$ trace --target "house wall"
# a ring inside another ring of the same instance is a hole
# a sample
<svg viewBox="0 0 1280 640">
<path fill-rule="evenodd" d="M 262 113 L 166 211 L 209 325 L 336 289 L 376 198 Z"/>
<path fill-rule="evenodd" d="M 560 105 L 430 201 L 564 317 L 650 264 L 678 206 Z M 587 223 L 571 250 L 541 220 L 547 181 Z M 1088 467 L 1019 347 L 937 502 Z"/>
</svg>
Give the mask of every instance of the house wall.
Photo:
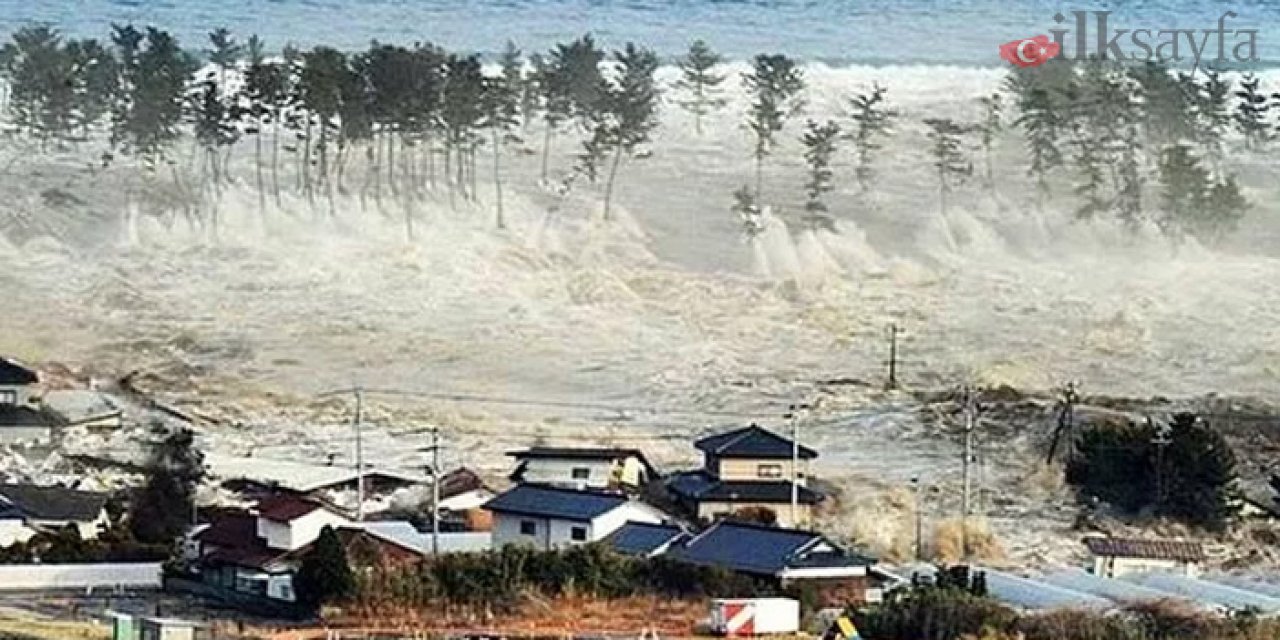
<svg viewBox="0 0 1280 640">
<path fill-rule="evenodd" d="M 591 460 L 534 458 L 526 460 L 523 481 L 529 483 L 543 483 L 586 488 L 604 488 L 612 486 L 616 481 L 615 464 L 611 461 Z M 588 469 L 588 478 L 584 480 L 573 478 L 573 470 L 583 468 Z"/>
<path fill-rule="evenodd" d="M 8 403 L 7 400 L 11 397 L 15 398 L 13 404 L 20 405 L 30 405 L 35 394 L 33 385 L 0 385 L 0 402 Z"/>
<path fill-rule="evenodd" d="M 709 466 L 708 470 L 716 474 L 718 478 L 725 481 L 790 480 L 792 465 L 790 459 L 721 458 L 713 460 L 714 471 Z M 806 484 L 809 471 L 809 460 L 800 460 L 797 466 L 799 484 Z M 761 474 L 762 466 L 775 471 L 777 475 L 770 476 Z"/>
<path fill-rule="evenodd" d="M 439 504 L 439 509 L 456 512 L 462 512 L 480 508 L 494 496 L 493 492 L 485 489 L 475 489 L 441 500 Z"/>
<path fill-rule="evenodd" d="M 51 442 L 53 437 L 53 428 L 48 426 L 10 426 L 0 425 L 0 444 L 8 445 L 31 442 Z"/>
<path fill-rule="evenodd" d="M 276 574 L 268 576 L 267 585 L 267 596 L 270 598 L 290 602 L 296 602 L 296 596 L 293 589 L 293 574 Z"/>
<path fill-rule="evenodd" d="M 350 524 L 349 520 L 324 509 L 318 509 L 286 524 L 259 517 L 257 521 L 257 536 L 263 539 L 270 548 L 284 550 L 294 550 L 311 543 L 317 539 L 322 529 L 326 526 L 336 527 Z"/>
<path fill-rule="evenodd" d="M 495 548 L 510 544 L 521 544 L 532 545 L 544 550 L 571 545 L 599 541 L 615 531 L 628 521 L 643 522 L 656 524 L 662 521 L 661 516 L 652 510 L 633 503 L 627 503 L 589 522 L 563 520 L 499 513 L 494 515 L 493 544 Z M 524 520 L 535 523 L 535 535 L 521 534 L 521 524 Z M 585 540 L 573 540 L 573 528 L 586 528 Z"/>
<path fill-rule="evenodd" d="M 801 504 L 797 505 L 797 515 L 796 522 L 791 522 L 791 503 L 759 503 L 737 502 L 730 503 L 720 502 L 703 502 L 698 504 L 697 514 L 699 518 L 710 520 L 720 516 L 729 515 L 744 509 L 755 508 L 768 508 L 777 515 L 778 525 L 786 527 L 808 527 L 812 522 L 812 505 Z"/>
<path fill-rule="evenodd" d="M 1172 560 L 1102 556 L 1094 556 L 1093 574 L 1109 578 L 1117 578 L 1125 575 L 1148 572 L 1171 572 L 1180 574 L 1190 577 L 1197 577 L 1200 568 L 1194 563 L 1189 563 Z"/>
</svg>

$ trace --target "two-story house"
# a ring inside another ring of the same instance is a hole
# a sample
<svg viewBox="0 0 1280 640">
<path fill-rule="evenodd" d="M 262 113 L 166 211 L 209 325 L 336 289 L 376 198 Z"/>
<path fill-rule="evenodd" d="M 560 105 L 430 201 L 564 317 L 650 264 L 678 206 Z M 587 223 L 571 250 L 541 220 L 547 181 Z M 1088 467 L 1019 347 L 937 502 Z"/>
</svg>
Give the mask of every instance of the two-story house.
<svg viewBox="0 0 1280 640">
<path fill-rule="evenodd" d="M 651 480 L 657 477 L 657 473 L 641 451 L 635 449 L 617 448 L 549 447 L 539 446 L 506 454 L 518 460 L 517 467 L 510 477 L 513 482 L 561 486 L 582 489 L 620 489 L 630 491 L 638 490 Z"/>
<path fill-rule="evenodd" d="M 630 522 L 661 523 L 664 515 L 655 509 L 622 494 L 598 491 L 585 491 L 544 485 L 522 484 L 490 500 L 484 507 L 493 514 L 492 543 L 495 548 L 510 544 L 530 545 L 545 550 L 571 545 L 600 541 Z"/>
<path fill-rule="evenodd" d="M 806 527 L 812 523 L 814 506 L 825 498 L 822 494 L 808 487 L 810 462 L 819 455 L 815 451 L 753 424 L 748 427 L 704 438 L 694 444 L 704 455 L 703 469 L 673 475 L 667 482 L 668 489 L 695 517 L 708 520 L 745 512 L 766 510 L 774 515 L 779 526 Z"/>
</svg>

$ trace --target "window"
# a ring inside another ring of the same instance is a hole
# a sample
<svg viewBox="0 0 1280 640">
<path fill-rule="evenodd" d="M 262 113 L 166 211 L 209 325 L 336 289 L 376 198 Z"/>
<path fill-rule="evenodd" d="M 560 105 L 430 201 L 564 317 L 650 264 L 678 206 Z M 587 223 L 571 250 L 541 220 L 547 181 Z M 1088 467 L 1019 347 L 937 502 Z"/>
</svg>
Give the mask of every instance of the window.
<svg viewBox="0 0 1280 640">
<path fill-rule="evenodd" d="M 585 467 L 576 467 L 572 469 L 572 478 L 576 480 L 584 480 L 589 479 L 590 475 L 590 469 Z"/>
<path fill-rule="evenodd" d="M 535 521 L 527 520 L 522 520 L 520 523 L 520 534 L 530 536 L 536 535 L 537 531 L 537 526 Z"/>
<path fill-rule="evenodd" d="M 0 404 L 7 404 L 11 405 L 17 403 L 17 396 L 16 391 L 10 390 L 0 390 Z"/>
<path fill-rule="evenodd" d="M 572 540 L 579 542 L 586 541 L 587 537 L 587 529 L 584 527 L 572 527 L 570 532 Z"/>
<path fill-rule="evenodd" d="M 783 474 L 783 469 L 781 464 L 759 464 L 757 467 L 757 475 L 761 478 L 781 478 Z"/>
</svg>

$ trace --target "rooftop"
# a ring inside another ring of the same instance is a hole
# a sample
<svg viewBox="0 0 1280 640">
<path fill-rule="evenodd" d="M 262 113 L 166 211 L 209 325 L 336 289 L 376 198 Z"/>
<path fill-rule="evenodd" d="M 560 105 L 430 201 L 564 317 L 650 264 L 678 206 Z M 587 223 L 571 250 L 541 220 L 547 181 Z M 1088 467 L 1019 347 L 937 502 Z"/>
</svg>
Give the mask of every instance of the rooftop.
<svg viewBox="0 0 1280 640">
<path fill-rule="evenodd" d="M 732 521 L 720 521 L 670 552 L 674 558 L 695 564 L 724 567 L 736 571 L 761 575 L 776 575 L 786 570 L 837 567 L 864 567 L 875 563 L 872 559 L 848 553 L 819 534 L 813 532 Z"/>
<path fill-rule="evenodd" d="M 90 522 L 98 518 L 108 499 L 108 494 L 82 491 L 53 486 L 42 486 L 26 484 L 0 484 L 0 502 L 6 502 L 23 513 L 26 517 L 37 520 Z"/>
<path fill-rule="evenodd" d="M 15 360 L 8 358 L 0 357 L 0 385 L 25 385 L 36 384 L 39 380 L 38 375 L 34 370 Z"/>
<path fill-rule="evenodd" d="M 518 459 L 541 458 L 604 460 L 613 460 L 631 457 L 636 457 L 644 461 L 644 455 L 640 450 L 632 448 L 576 447 L 548 447 L 538 446 L 522 450 L 508 452 L 507 455 Z"/>
<path fill-rule="evenodd" d="M 615 551 L 630 555 L 647 556 L 664 551 L 670 545 L 687 539 L 688 535 L 683 529 L 677 526 L 634 522 L 628 522 L 607 537 L 604 541 L 613 547 Z"/>
<path fill-rule="evenodd" d="M 619 507 L 629 501 L 625 496 L 611 493 L 565 489 L 541 485 L 523 484 L 491 499 L 484 508 L 495 513 L 510 513 L 585 522 Z"/>
<path fill-rule="evenodd" d="M 319 502 L 301 497 L 290 495 L 279 495 L 262 500 L 257 506 L 258 515 L 268 520 L 283 523 L 287 523 L 324 508 Z"/>
<path fill-rule="evenodd" d="M 6 404 L 0 404 L 0 428 L 41 427 L 51 427 L 61 423 L 53 415 L 32 407 Z"/>
<path fill-rule="evenodd" d="M 355 468 L 351 466 L 316 464 L 303 462 L 240 456 L 223 455 L 210 453 L 205 456 L 205 463 L 211 476 L 223 481 L 244 480 L 305 493 L 349 484 L 354 486 L 357 476 Z M 371 483 L 379 478 L 409 484 L 426 484 L 430 481 L 423 476 L 386 469 L 365 469 L 364 475 Z"/>
<path fill-rule="evenodd" d="M 793 454 L 793 441 L 753 424 L 744 428 L 703 438 L 695 443 L 695 447 L 708 454 L 723 458 L 736 458 L 790 459 Z M 800 459 L 812 459 L 817 457 L 818 453 L 812 449 L 801 445 L 796 453 Z"/>
<path fill-rule="evenodd" d="M 381 521 L 377 522 L 367 522 L 351 526 L 359 526 L 372 535 L 394 543 L 422 554 L 429 554 L 432 550 L 432 536 L 430 531 L 420 531 L 412 523 L 405 521 Z M 444 553 L 477 552 L 490 550 L 492 538 L 490 532 L 440 532 L 437 541 L 439 552 Z"/>
<path fill-rule="evenodd" d="M 1095 556 L 1103 556 L 1171 560 L 1186 562 L 1203 562 L 1206 558 L 1204 550 L 1200 543 L 1192 541 L 1185 541 L 1146 539 L 1116 538 L 1091 536 L 1084 539 L 1084 543 Z"/>
</svg>

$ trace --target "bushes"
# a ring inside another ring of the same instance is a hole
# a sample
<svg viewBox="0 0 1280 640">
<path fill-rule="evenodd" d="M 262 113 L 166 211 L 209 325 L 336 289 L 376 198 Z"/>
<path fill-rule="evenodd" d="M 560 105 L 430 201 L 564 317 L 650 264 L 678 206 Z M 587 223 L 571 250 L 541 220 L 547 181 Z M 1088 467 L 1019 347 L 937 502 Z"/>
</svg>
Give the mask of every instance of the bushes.
<svg viewBox="0 0 1280 640">
<path fill-rule="evenodd" d="M 621 555 L 602 545 L 585 545 L 550 551 L 542 551 L 518 545 L 509 545 L 497 550 L 480 553 L 446 554 L 409 569 L 394 571 L 363 583 L 360 596 L 367 601 L 383 600 L 418 605 L 440 601 L 458 605 L 503 608 L 513 606 L 522 594 L 535 593 L 549 597 L 578 594 L 607 598 L 618 598 L 639 595 L 661 595 L 673 597 L 729 597 L 779 594 L 775 583 L 755 579 L 720 568 L 697 566 L 662 557 L 647 559 Z"/>
<path fill-rule="evenodd" d="M 964 636 L 978 636 L 990 630 L 1002 631 L 1012 629 L 1017 619 L 1016 612 L 990 599 L 958 586 L 939 586 L 920 584 L 912 587 L 893 591 L 886 595 L 885 601 L 855 614 L 855 622 L 865 636 L 879 640 L 956 640 Z"/>
</svg>

